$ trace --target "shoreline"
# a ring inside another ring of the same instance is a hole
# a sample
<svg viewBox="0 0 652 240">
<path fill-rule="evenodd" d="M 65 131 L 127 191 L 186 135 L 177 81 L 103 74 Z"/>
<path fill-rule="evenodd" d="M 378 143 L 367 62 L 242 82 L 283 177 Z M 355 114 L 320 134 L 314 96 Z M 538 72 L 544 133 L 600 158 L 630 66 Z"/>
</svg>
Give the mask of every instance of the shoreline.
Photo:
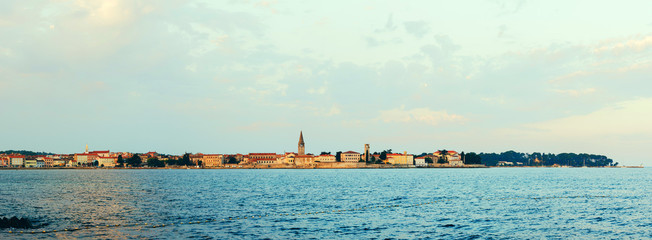
<svg viewBox="0 0 652 240">
<path fill-rule="evenodd" d="M 167 169 L 173 170 L 190 169 L 202 170 L 203 169 L 207 170 L 216 169 L 250 169 L 463 169 L 506 168 L 646 168 L 643 166 L 615 166 L 593 167 L 564 167 L 542 166 L 486 166 L 482 165 L 466 166 L 429 166 L 425 167 L 407 166 L 375 166 L 353 167 L 345 166 L 335 167 L 331 166 L 327 167 L 321 167 L 317 166 L 311 167 L 297 167 L 283 166 L 261 165 L 257 166 L 247 165 L 237 165 L 239 166 L 225 167 L 135 167 L 137 168 L 129 167 L 53 167 L 31 168 L 17 168 L 1 167 L 0 170 L 79 170 L 144 170 Z"/>
</svg>

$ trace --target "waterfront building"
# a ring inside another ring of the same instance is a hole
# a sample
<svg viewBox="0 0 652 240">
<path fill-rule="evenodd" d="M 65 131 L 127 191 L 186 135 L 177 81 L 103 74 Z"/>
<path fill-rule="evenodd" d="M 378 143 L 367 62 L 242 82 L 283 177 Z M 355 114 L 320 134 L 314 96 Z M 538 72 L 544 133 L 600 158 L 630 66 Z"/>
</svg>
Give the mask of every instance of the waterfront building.
<svg viewBox="0 0 652 240">
<path fill-rule="evenodd" d="M 449 165 L 452 166 L 464 166 L 464 164 L 462 160 L 458 158 L 453 158 L 449 160 Z"/>
<path fill-rule="evenodd" d="M 160 155 L 156 152 L 151 152 L 151 151 L 145 154 L 147 157 L 148 158 L 158 158 L 159 156 Z"/>
<path fill-rule="evenodd" d="M 104 156 L 99 156 L 97 159 L 99 168 L 100 167 L 115 167 L 115 166 L 117 162 L 117 157 L 110 156 L 102 157 Z"/>
<path fill-rule="evenodd" d="M 224 163 L 224 156 L 221 154 L 205 154 L 202 159 L 203 166 L 208 167 L 215 167 L 222 166 Z"/>
<path fill-rule="evenodd" d="M 307 166 L 314 165 L 316 160 L 315 156 L 311 155 L 296 155 L 294 159 L 294 161 L 295 165 L 300 166 Z"/>
<path fill-rule="evenodd" d="M 97 154 L 93 153 L 78 153 L 74 155 L 74 159 L 77 165 L 90 165 L 95 161 L 96 161 L 99 156 Z"/>
<path fill-rule="evenodd" d="M 361 158 L 361 154 L 357 152 L 353 151 L 348 151 L 340 154 L 340 161 L 343 162 L 359 162 Z"/>
<path fill-rule="evenodd" d="M 64 159 L 53 159 L 52 163 L 52 167 L 61 167 L 66 166 L 66 160 Z"/>
<path fill-rule="evenodd" d="M 435 163 L 442 157 L 443 157 L 448 161 L 449 165 L 454 166 L 459 166 L 463 165 L 463 160 L 462 162 L 461 156 L 458 152 L 450 150 L 447 150 L 445 154 L 439 151 L 432 153 L 433 157 L 432 158 Z"/>
<path fill-rule="evenodd" d="M 271 164 L 276 163 L 277 158 L 277 154 L 275 153 L 249 153 L 247 157 L 246 156 L 246 161 L 253 164 Z"/>
<path fill-rule="evenodd" d="M 36 166 L 37 168 L 41 168 L 46 167 L 46 164 L 44 160 L 36 160 Z"/>
<path fill-rule="evenodd" d="M 21 155 L 9 155 L 8 157 L 9 161 L 8 161 L 11 167 L 20 167 L 24 166 L 25 156 Z"/>
<path fill-rule="evenodd" d="M 43 160 L 45 164 L 45 167 L 52 167 L 53 165 L 54 159 L 51 157 L 43 157 L 42 161 Z"/>
<path fill-rule="evenodd" d="M 305 155 L 305 145 L 302 133 L 302 130 L 300 133 L 300 136 L 298 144 L 298 155 Z"/>
<path fill-rule="evenodd" d="M 289 164 L 293 165 L 295 162 L 296 153 L 290 152 L 286 152 L 285 154 L 278 158 L 277 157 L 277 162 L 281 163 L 282 164 Z"/>
<path fill-rule="evenodd" d="M 336 157 L 334 155 L 328 154 L 324 154 L 317 156 L 315 161 L 324 162 L 336 162 Z"/>
<path fill-rule="evenodd" d="M 416 157 L 418 158 L 414 158 L 415 166 L 420 167 L 426 167 L 427 165 L 425 158 L 426 157 Z"/>
<path fill-rule="evenodd" d="M 88 153 L 90 154 L 94 154 L 98 156 L 99 157 L 109 157 L 110 155 L 110 151 L 108 150 L 104 150 L 102 151 L 93 151 Z"/>
<path fill-rule="evenodd" d="M 36 168 L 37 166 L 37 161 L 34 157 L 34 159 L 26 159 L 24 160 L 24 164 L 26 168 Z"/>
<path fill-rule="evenodd" d="M 203 155 L 205 154 L 199 153 L 195 154 L 190 154 L 189 159 L 190 157 L 190 161 L 195 165 L 198 165 L 199 161 L 203 159 Z"/>
<path fill-rule="evenodd" d="M 500 161 L 496 164 L 499 166 L 512 166 L 514 163 L 513 162 L 505 161 Z"/>
<path fill-rule="evenodd" d="M 0 167 L 7 167 L 11 164 L 9 164 L 9 160 L 7 156 L 2 155 L 1 157 L 0 155 Z"/>
<path fill-rule="evenodd" d="M 387 158 L 387 162 L 390 164 L 401 165 L 413 165 L 414 163 L 413 155 L 406 154 L 408 153 L 406 152 L 402 153 L 404 154 L 400 154 L 390 153 L 386 154 Z"/>
</svg>

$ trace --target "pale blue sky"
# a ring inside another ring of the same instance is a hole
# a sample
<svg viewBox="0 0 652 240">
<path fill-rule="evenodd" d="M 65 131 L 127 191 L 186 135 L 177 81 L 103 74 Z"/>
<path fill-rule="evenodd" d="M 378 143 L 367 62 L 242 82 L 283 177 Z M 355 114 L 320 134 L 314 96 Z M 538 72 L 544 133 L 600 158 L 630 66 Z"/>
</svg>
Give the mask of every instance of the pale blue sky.
<svg viewBox="0 0 652 240">
<path fill-rule="evenodd" d="M 361 150 L 366 142 L 376 151 L 384 149 L 422 153 L 444 148 L 458 151 L 499 152 L 510 150 L 525 152 L 583 152 L 603 154 L 628 165 L 652 164 L 649 154 L 652 138 L 652 1 L 391 1 L 222 1 L 63 1 L 0 1 L 0 149 L 23 149 L 66 153 L 82 151 L 86 143 L 93 149 L 140 152 L 154 151 L 177 154 L 185 152 L 232 153 L 296 151 L 299 130 L 304 130 L 307 152 Z"/>
</svg>

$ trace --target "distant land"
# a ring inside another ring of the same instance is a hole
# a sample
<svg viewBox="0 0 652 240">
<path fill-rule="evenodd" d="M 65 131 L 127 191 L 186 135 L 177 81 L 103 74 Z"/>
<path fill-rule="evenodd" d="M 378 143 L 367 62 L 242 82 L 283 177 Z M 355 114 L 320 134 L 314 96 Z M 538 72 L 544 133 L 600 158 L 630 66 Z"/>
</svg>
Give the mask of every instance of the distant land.
<svg viewBox="0 0 652 240">
<path fill-rule="evenodd" d="M 0 154 L 16 154 L 28 156 L 43 155 L 55 155 L 55 153 L 43 152 L 36 152 L 25 150 L 6 150 L 4 151 L 0 151 Z"/>
<path fill-rule="evenodd" d="M 192 167 L 215 168 L 371 168 L 404 167 L 554 167 L 617 167 L 618 163 L 603 155 L 580 153 L 523 153 L 509 150 L 501 153 L 489 153 L 459 152 L 448 150 L 441 150 L 431 153 L 411 154 L 405 153 L 395 153 L 390 149 L 379 152 L 366 152 L 361 154 L 353 151 L 343 152 L 339 151 L 333 155 L 329 152 L 322 152 L 318 155 L 288 152 L 280 154 L 274 153 L 222 154 L 187 153 L 182 155 L 160 154 L 155 152 L 137 153 L 101 151 L 87 151 L 83 153 L 61 154 L 23 150 L 10 150 L 0 151 L 0 167 L 27 168 L 72 167 L 157 167 Z"/>
</svg>

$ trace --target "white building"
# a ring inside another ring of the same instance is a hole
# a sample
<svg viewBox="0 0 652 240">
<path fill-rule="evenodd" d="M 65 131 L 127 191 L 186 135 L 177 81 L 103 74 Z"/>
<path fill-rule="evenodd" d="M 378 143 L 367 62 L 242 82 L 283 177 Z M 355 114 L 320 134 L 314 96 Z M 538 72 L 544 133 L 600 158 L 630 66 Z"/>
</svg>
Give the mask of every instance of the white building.
<svg viewBox="0 0 652 240">
<path fill-rule="evenodd" d="M 452 166 L 464 166 L 463 161 L 461 159 L 457 158 L 452 158 L 454 159 L 449 159 L 449 165 Z"/>
<path fill-rule="evenodd" d="M 414 160 L 413 155 L 410 155 L 405 152 L 402 154 L 394 154 L 392 153 L 386 154 L 387 160 L 388 163 L 398 165 L 412 165 L 414 164 Z"/>
<path fill-rule="evenodd" d="M 101 156 L 97 158 L 98 164 L 98 166 L 103 167 L 115 167 L 117 161 L 117 157 L 111 157 L 107 156 L 105 157 Z"/>
<path fill-rule="evenodd" d="M 340 154 L 340 158 L 341 162 L 354 162 L 356 163 L 360 161 L 361 157 L 360 153 L 359 153 L 352 151 L 348 151 Z"/>
<path fill-rule="evenodd" d="M 205 154 L 204 156 L 203 154 L 202 162 L 205 167 L 215 167 L 222 166 L 224 162 L 224 158 L 222 154 Z"/>
<path fill-rule="evenodd" d="M 336 157 L 333 155 L 327 154 L 323 154 L 319 156 L 318 156 L 316 160 L 316 161 L 323 162 L 336 162 Z"/>
<path fill-rule="evenodd" d="M 414 162 L 415 166 L 420 167 L 426 167 L 427 165 L 425 158 L 426 157 L 416 157 L 418 158 L 414 158 Z"/>
<path fill-rule="evenodd" d="M 10 165 L 13 167 L 20 167 L 24 165 L 24 159 L 25 159 L 23 155 L 10 155 L 9 158 Z"/>
</svg>

